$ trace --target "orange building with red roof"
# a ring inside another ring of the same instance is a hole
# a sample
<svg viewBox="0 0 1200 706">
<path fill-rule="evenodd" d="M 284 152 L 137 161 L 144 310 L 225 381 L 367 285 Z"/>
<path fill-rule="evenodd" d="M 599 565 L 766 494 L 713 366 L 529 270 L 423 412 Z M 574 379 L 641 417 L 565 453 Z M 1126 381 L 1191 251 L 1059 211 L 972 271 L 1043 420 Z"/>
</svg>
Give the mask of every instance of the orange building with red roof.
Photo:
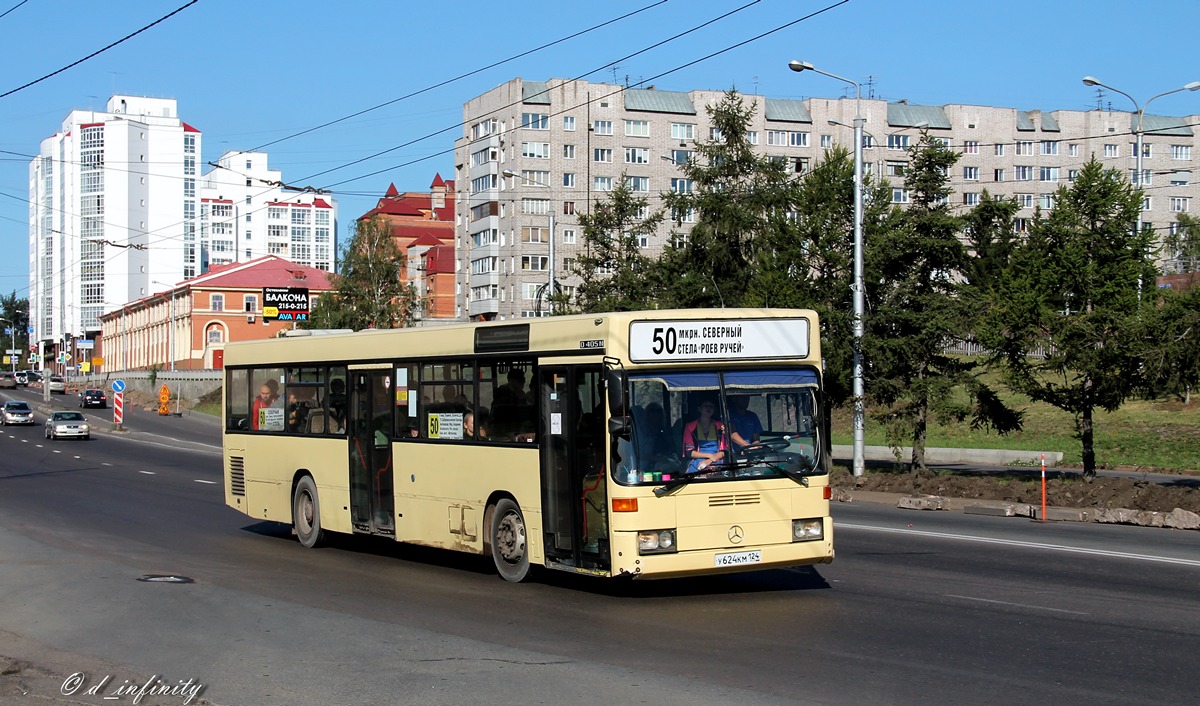
<svg viewBox="0 0 1200 706">
<path fill-rule="evenodd" d="M 275 255 L 268 255 L 246 262 L 215 266 L 203 275 L 180 282 L 170 290 L 138 299 L 100 317 L 102 331 L 96 342 L 96 355 L 104 359 L 103 371 L 144 370 L 152 368 L 201 369 L 223 367 L 223 349 L 226 342 L 274 338 L 281 329 L 293 328 L 292 321 L 264 321 L 262 315 L 263 289 L 269 287 L 308 288 L 310 304 L 320 295 L 332 289 L 332 272 L 296 264 Z"/>
<path fill-rule="evenodd" d="M 359 222 L 375 217 L 382 218 L 388 225 L 391 234 L 406 257 L 407 266 L 402 276 L 404 282 L 412 284 L 427 306 L 419 319 L 454 319 L 457 315 L 455 293 L 455 184 L 436 174 L 429 192 L 400 192 L 392 183 L 374 208 L 358 218 Z"/>
</svg>

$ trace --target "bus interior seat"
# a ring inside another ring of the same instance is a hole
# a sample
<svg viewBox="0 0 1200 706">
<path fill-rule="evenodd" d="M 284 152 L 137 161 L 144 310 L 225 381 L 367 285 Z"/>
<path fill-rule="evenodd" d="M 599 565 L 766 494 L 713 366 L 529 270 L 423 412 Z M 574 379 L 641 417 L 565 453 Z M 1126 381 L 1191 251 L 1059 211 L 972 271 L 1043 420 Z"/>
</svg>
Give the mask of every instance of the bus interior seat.
<svg viewBox="0 0 1200 706">
<path fill-rule="evenodd" d="M 307 433 L 312 434 L 322 434 L 326 432 L 326 412 L 317 410 L 310 413 L 307 420 Z"/>
</svg>

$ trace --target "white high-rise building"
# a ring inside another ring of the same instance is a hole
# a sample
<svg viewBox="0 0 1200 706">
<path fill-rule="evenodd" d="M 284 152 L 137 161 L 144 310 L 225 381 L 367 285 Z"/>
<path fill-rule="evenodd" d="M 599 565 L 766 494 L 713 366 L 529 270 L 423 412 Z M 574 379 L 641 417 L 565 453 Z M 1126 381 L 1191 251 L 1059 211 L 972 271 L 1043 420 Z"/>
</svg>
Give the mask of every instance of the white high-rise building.
<svg viewBox="0 0 1200 706">
<path fill-rule="evenodd" d="M 38 155 L 30 164 L 29 296 L 31 325 L 43 355 L 58 353 L 72 339 L 90 338 L 100 331 L 99 316 L 137 298 L 171 288 L 176 282 L 200 273 L 196 240 L 198 216 L 197 167 L 201 152 L 201 133 L 178 118 L 176 100 L 113 95 L 104 111 L 74 110 L 63 120 L 60 130 L 41 143 Z"/>
<path fill-rule="evenodd" d="M 205 272 L 211 266 L 242 262 L 266 255 L 276 255 L 296 263 L 328 271 L 335 270 L 337 205 L 333 198 L 309 192 L 284 191 L 282 173 L 268 168 L 268 155 L 264 153 L 231 151 L 220 157 L 215 168 L 204 175 L 201 187 L 201 260 Z"/>
</svg>

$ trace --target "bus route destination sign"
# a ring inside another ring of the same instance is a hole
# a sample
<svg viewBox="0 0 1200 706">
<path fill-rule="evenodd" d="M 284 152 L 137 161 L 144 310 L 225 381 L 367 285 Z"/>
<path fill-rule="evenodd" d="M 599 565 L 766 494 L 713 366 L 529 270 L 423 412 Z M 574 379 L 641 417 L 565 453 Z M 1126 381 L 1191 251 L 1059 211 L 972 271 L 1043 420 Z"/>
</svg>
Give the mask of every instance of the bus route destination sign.
<svg viewBox="0 0 1200 706">
<path fill-rule="evenodd" d="M 309 288 L 283 287 L 265 287 L 263 291 L 263 320 L 304 321 L 308 319 L 309 309 Z"/>
<path fill-rule="evenodd" d="M 634 362 L 713 360 L 743 360 L 805 358 L 809 356 L 810 321 L 805 318 L 762 319 L 656 320 L 631 322 L 629 340 L 630 360 Z"/>
</svg>

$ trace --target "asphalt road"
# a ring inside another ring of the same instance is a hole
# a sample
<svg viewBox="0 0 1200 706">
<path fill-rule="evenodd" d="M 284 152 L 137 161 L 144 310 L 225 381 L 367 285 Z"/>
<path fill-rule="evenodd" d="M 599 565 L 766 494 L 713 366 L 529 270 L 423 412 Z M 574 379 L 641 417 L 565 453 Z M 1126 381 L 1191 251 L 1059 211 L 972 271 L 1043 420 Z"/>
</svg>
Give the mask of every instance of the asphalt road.
<svg viewBox="0 0 1200 706">
<path fill-rule="evenodd" d="M 203 683 L 202 697 L 216 704 L 662 703 L 984 704 L 1040 700 L 1060 704 L 1188 703 L 1200 689 L 1193 651 L 1200 623 L 1194 596 L 1200 577 L 1200 533 L 916 512 L 860 504 L 835 505 L 837 561 L 817 570 L 773 571 L 722 578 L 639 583 L 602 581 L 546 572 L 531 584 L 507 585 L 480 559 L 379 541 L 344 538 L 321 550 L 304 550 L 283 526 L 254 521 L 223 506 L 219 453 L 176 427 L 177 442 L 154 439 L 142 428 L 125 435 L 100 434 L 91 441 L 44 441 L 40 428 L 0 428 L 0 655 L 30 663 L 14 676 L 0 677 L 0 703 L 132 703 L 133 695 L 102 701 L 103 693 L 156 676 L 164 686 Z M 68 702 L 62 682 L 75 671 L 86 676 Z M 192 584 L 138 581 L 150 574 L 187 576 Z M 167 694 L 138 703 L 184 704 L 183 696 Z M 110 676 L 94 696 L 84 692 Z M 179 418 L 145 420 L 173 425 Z"/>
</svg>

